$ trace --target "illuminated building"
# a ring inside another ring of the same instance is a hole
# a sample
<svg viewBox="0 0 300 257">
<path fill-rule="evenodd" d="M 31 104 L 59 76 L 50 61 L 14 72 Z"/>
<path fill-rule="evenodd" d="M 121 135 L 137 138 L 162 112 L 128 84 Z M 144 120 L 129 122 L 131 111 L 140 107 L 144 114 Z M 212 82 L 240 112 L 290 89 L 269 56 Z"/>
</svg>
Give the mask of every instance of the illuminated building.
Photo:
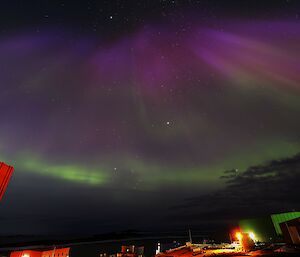
<svg viewBox="0 0 300 257">
<path fill-rule="evenodd" d="M 7 165 L 2 162 L 0 162 L 0 202 L 5 192 L 12 174 L 13 172 L 13 167 Z"/>
<path fill-rule="evenodd" d="M 59 249 L 55 249 L 47 251 L 43 251 L 41 257 L 69 257 L 69 254 L 70 248 L 63 248 Z"/>
<path fill-rule="evenodd" d="M 156 254 L 156 257 L 191 257 L 196 255 L 202 253 L 202 249 L 198 246 L 189 242 L 188 242 L 183 246 L 177 247 L 173 249 L 168 250 L 160 253 Z"/>
<path fill-rule="evenodd" d="M 11 253 L 10 256 L 11 257 L 41 257 L 41 252 L 39 251 L 26 250 L 22 251 L 16 251 Z"/>
<path fill-rule="evenodd" d="M 115 257 L 143 257 L 144 255 L 144 246 L 140 246 L 136 247 L 135 245 L 130 245 L 126 246 L 124 244 L 121 248 L 121 252 L 117 253 L 118 254 L 113 254 L 109 255 L 105 253 L 100 254 L 100 257 L 108 257 L 106 256 Z"/>
<path fill-rule="evenodd" d="M 239 242 L 241 248 L 240 250 L 247 252 L 253 249 L 254 249 L 254 240 L 253 241 L 252 237 L 254 238 L 254 233 L 252 232 L 250 233 L 238 232 L 236 236 Z"/>
<path fill-rule="evenodd" d="M 15 251 L 10 254 L 10 257 L 69 257 L 70 248 L 61 248 L 59 249 L 55 249 L 44 251 L 37 251 L 27 250 L 19 251 Z"/>
<path fill-rule="evenodd" d="M 265 242 L 282 241 L 283 233 L 280 224 L 300 217 L 300 212 L 288 212 L 286 213 L 272 214 L 272 215 L 259 218 L 251 219 L 246 219 L 239 221 L 239 226 L 241 230 L 246 233 L 253 233 L 255 236 L 255 241 Z"/>
<path fill-rule="evenodd" d="M 142 257 L 144 254 L 144 248 L 143 246 L 137 247 L 133 245 L 128 245 L 130 246 L 122 246 L 121 249 L 121 253 L 117 253 L 117 257 Z"/>
</svg>

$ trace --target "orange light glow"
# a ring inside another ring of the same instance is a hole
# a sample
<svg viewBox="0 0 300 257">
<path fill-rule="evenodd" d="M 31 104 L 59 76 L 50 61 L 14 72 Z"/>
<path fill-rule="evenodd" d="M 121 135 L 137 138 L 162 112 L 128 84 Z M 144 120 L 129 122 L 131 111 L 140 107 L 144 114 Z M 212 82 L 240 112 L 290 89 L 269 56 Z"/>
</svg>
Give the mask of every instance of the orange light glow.
<svg viewBox="0 0 300 257">
<path fill-rule="evenodd" d="M 241 232 L 237 232 L 236 234 L 236 238 L 240 241 L 242 240 L 242 236 L 243 237 Z"/>
</svg>

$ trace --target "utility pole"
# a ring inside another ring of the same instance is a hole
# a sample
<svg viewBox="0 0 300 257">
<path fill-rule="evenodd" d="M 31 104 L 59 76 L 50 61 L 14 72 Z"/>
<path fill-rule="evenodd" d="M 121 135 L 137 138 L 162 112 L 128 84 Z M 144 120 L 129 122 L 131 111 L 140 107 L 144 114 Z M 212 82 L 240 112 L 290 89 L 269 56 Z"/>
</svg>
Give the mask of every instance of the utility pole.
<svg viewBox="0 0 300 257">
<path fill-rule="evenodd" d="M 190 228 L 189 231 L 189 241 L 192 245 L 192 236 Z"/>
</svg>

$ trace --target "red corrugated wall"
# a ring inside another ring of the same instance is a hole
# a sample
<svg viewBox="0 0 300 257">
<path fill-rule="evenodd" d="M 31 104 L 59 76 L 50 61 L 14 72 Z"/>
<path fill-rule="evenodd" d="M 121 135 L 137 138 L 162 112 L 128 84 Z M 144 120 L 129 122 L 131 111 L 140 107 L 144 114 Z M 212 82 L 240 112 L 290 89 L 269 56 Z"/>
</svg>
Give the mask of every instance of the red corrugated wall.
<svg viewBox="0 0 300 257">
<path fill-rule="evenodd" d="M 9 182 L 11 176 L 13 172 L 13 167 L 7 165 L 1 162 L 0 163 L 0 202 L 5 192 Z"/>
<path fill-rule="evenodd" d="M 41 256 L 44 257 L 69 257 L 69 254 L 70 248 L 61 248 L 59 249 L 58 247 L 58 249 L 47 251 L 43 251 L 43 252 Z"/>
<path fill-rule="evenodd" d="M 29 250 L 19 251 L 15 251 L 10 254 L 10 257 L 69 257 L 69 254 L 70 248 L 58 248 L 58 249 L 46 251 L 35 251 Z"/>
<path fill-rule="evenodd" d="M 22 251 L 15 251 L 10 254 L 10 257 L 40 257 L 42 256 L 42 252 L 38 251 L 26 250 Z"/>
</svg>

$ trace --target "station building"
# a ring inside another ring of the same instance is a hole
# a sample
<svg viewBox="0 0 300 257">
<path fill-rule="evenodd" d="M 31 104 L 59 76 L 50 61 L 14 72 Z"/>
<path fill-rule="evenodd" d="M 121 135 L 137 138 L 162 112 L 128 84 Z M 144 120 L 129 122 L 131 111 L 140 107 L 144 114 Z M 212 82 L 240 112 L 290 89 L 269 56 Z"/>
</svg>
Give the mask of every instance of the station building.
<svg viewBox="0 0 300 257">
<path fill-rule="evenodd" d="M 69 257 L 70 248 L 62 248 L 58 249 L 54 249 L 43 251 L 39 251 L 27 250 L 17 251 L 11 252 L 10 257 Z"/>
<path fill-rule="evenodd" d="M 10 254 L 10 257 L 41 257 L 41 252 L 37 251 L 29 250 L 26 250 L 22 251 L 15 251 Z"/>
<path fill-rule="evenodd" d="M 13 167 L 5 164 L 6 163 L 0 162 L 0 202 L 5 192 L 12 174 L 13 172 Z"/>
</svg>

